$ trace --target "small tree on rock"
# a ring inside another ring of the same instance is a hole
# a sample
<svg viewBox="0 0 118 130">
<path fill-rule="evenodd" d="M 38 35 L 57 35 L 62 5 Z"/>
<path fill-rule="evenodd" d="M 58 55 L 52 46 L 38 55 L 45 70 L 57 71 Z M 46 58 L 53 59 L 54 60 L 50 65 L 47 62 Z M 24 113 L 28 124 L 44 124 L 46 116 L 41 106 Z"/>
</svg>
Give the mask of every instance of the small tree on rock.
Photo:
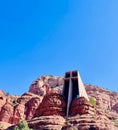
<svg viewBox="0 0 118 130">
<path fill-rule="evenodd" d="M 89 97 L 91 98 L 89 99 L 91 104 L 95 107 L 93 108 L 96 108 L 96 101 L 93 97 Z"/>
<path fill-rule="evenodd" d="M 94 113 L 96 116 L 96 101 L 94 97 L 90 97 L 89 102 L 90 100 L 90 102 L 94 107 Z"/>
</svg>

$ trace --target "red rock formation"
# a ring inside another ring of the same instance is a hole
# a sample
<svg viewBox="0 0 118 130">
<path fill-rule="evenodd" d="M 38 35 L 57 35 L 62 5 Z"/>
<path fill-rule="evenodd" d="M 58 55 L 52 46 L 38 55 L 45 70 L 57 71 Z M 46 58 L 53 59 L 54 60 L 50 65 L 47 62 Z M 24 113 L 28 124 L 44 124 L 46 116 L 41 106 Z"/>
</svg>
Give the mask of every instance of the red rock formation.
<svg viewBox="0 0 118 130">
<path fill-rule="evenodd" d="M 27 92 L 22 95 L 22 96 L 18 98 L 17 102 L 21 104 L 25 104 L 24 105 L 33 97 L 38 97 L 38 96 L 32 93 L 28 92 Z"/>
<path fill-rule="evenodd" d="M 110 121 L 106 116 L 102 115 L 95 115 L 86 114 L 82 115 L 78 115 L 71 117 L 67 118 L 66 125 L 62 128 L 65 130 L 72 130 L 70 129 L 79 130 L 117 130 L 111 123 Z"/>
<path fill-rule="evenodd" d="M 89 95 L 89 97 L 93 97 L 95 98 L 97 103 L 97 107 L 98 107 L 104 110 L 103 112 L 97 110 L 96 112 L 101 115 L 104 115 L 105 117 L 104 111 L 112 109 L 114 109 L 113 107 L 116 103 L 117 105 L 118 98 L 118 94 L 116 93 L 111 92 L 101 88 L 90 85 L 85 85 L 86 90 Z M 61 93 L 63 84 L 63 77 L 59 78 L 61 77 L 47 76 L 41 76 L 41 77 L 37 79 L 38 80 L 34 82 L 35 84 L 36 85 L 31 85 L 29 91 L 34 93 L 42 95 L 42 96 L 46 94 L 47 93 L 46 91 L 46 87 L 44 87 L 44 84 L 47 84 L 48 87 L 52 89 L 53 89 L 53 91 L 57 93 Z M 73 102 L 74 106 L 73 110 L 72 115 L 87 113 L 91 113 L 92 115 L 93 111 L 93 110 L 91 106 L 88 107 L 88 105 L 84 105 L 82 106 L 81 104 L 81 107 L 79 106 L 75 103 L 74 104 Z M 78 106 L 80 110 L 78 112 Z M 112 117 L 108 116 L 110 117 L 108 118 L 113 118 L 113 115 Z M 40 107 L 36 110 L 38 111 Z M 50 113 L 48 112 L 47 112 L 48 114 Z M 115 108 L 116 110 L 116 105 Z M 46 105 L 45 106 L 46 108 Z M 45 111 L 45 108 L 44 109 Z"/>
<path fill-rule="evenodd" d="M 116 111 L 118 114 L 118 103 L 116 103 L 112 108 L 112 110 Z"/>
<path fill-rule="evenodd" d="M 90 97 L 94 97 L 96 99 L 96 103 L 99 108 L 100 106 L 100 108 L 105 110 L 109 109 L 113 109 L 112 108 L 116 103 L 118 103 L 118 93 L 117 93 L 110 91 L 104 89 L 96 86 L 90 85 L 85 85 L 86 90 L 89 96 Z"/>
<path fill-rule="evenodd" d="M 62 130 L 62 128 L 65 124 L 66 120 L 61 116 L 54 115 L 52 116 L 45 116 L 37 117 L 29 121 L 28 122 L 29 127 L 34 129 L 35 130 Z"/>
<path fill-rule="evenodd" d="M 20 120 L 27 119 L 31 119 L 34 115 L 32 114 L 34 114 L 36 109 L 37 109 L 38 106 L 36 105 L 40 105 L 39 104 L 42 100 L 42 98 L 37 95 L 33 94 L 34 93 L 26 92 L 28 93 L 24 93 L 20 98 L 18 98 L 17 102 L 19 103 L 15 106 L 14 107 L 13 122 L 15 124 L 19 123 Z"/>
<path fill-rule="evenodd" d="M 20 120 L 24 120 L 25 118 L 25 113 L 24 115 L 25 109 L 25 108 L 24 104 L 19 104 L 15 106 L 14 109 L 13 119 L 13 123 L 16 124 L 20 122 Z"/>
<path fill-rule="evenodd" d="M 59 115 L 64 116 L 66 112 L 65 113 L 66 109 L 66 105 L 65 98 L 64 99 L 63 95 L 58 94 L 54 93 L 48 93 L 50 94 L 46 94 L 43 99 L 41 105 L 40 103 L 39 107 L 36 112 L 35 116 L 40 116 L 55 115 Z"/>
<path fill-rule="evenodd" d="M 26 120 L 28 120 L 33 119 L 31 118 L 35 115 L 37 108 L 38 108 L 40 103 L 41 103 L 42 100 L 38 97 L 35 97 L 33 98 L 27 102 L 25 106 L 26 106 L 25 114 L 26 116 Z"/>
<path fill-rule="evenodd" d="M 64 119 L 66 120 L 64 124 L 66 126 L 58 126 L 58 124 L 54 125 L 56 123 L 53 123 L 55 118 L 53 118 L 52 117 L 55 115 L 60 115 L 64 116 L 65 115 L 65 111 L 66 105 L 65 100 L 63 96 L 58 94 L 50 94 L 50 89 L 57 93 L 61 93 L 63 85 L 63 77 L 47 76 L 41 76 L 31 85 L 29 90 L 30 92 L 24 94 L 20 97 L 16 97 L 5 95 L 1 90 L 0 93 L 0 117 L 1 121 L 4 121 L 12 123 L 18 123 L 20 119 L 34 120 L 33 121 L 32 123 L 35 122 L 35 119 L 40 119 L 39 122 L 37 121 L 38 125 L 42 123 L 42 129 L 45 128 L 53 128 L 53 124 L 55 129 L 62 129 L 73 128 L 74 125 L 77 129 L 83 129 L 83 130 L 87 129 L 91 129 L 98 130 L 96 129 L 105 130 L 103 129 L 110 130 L 116 130 L 109 127 L 110 126 L 109 119 L 111 119 L 113 124 L 117 125 L 118 119 L 118 113 L 117 115 L 118 109 L 118 95 L 117 93 L 106 90 L 105 89 L 90 85 L 85 85 L 85 87 L 89 96 L 89 97 L 93 97 L 95 98 L 97 103 L 96 115 L 94 118 L 93 109 L 89 103 L 82 99 L 76 99 L 72 102 L 71 113 L 72 117 L 66 118 Z M 51 118 L 52 118 L 52 122 L 48 126 L 48 121 L 45 119 L 47 119 L 51 120 Z M 9 96 L 9 103 L 5 101 Z M 44 115 L 43 117 L 38 117 L 34 118 L 32 117 L 38 116 L 42 116 L 40 115 Z M 49 118 L 45 115 L 54 115 Z M 44 98 L 42 102 L 42 100 L 43 96 L 47 93 L 48 93 Z M 112 112 L 111 112 L 111 110 L 115 110 L 116 112 Z M 15 98 L 15 103 L 14 101 Z"/>
<path fill-rule="evenodd" d="M 0 121 L 7 122 L 7 123 L 11 123 L 12 125 L 13 113 L 13 106 L 8 102 L 6 102 L 1 109 L 0 114 Z"/>
<path fill-rule="evenodd" d="M 0 112 L 1 110 L 1 109 L 6 102 L 6 97 L 3 91 L 1 89 L 0 91 Z"/>
<path fill-rule="evenodd" d="M 55 89 L 56 86 L 63 86 L 63 77 L 49 76 L 42 76 L 40 77 L 35 81 L 32 83 L 29 89 L 29 92 L 31 92 L 35 94 L 42 95 L 40 96 L 47 94 L 45 93 L 49 92 L 49 88 L 54 89 Z M 59 92 L 61 91 L 56 90 Z"/>
<path fill-rule="evenodd" d="M 72 101 L 70 109 L 70 115 L 73 116 L 77 115 L 78 114 L 82 115 L 83 114 L 90 114 L 94 115 L 95 113 L 94 107 L 92 106 L 90 102 L 85 99 L 84 97 L 79 97 L 81 98 L 78 98 Z"/>
</svg>

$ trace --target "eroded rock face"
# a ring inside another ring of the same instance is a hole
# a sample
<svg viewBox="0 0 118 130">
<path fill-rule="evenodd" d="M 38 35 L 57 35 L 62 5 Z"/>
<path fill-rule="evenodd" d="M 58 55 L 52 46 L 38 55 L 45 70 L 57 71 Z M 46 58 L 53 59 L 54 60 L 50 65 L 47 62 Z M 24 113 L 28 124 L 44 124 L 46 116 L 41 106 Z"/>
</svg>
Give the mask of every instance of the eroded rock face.
<svg viewBox="0 0 118 130">
<path fill-rule="evenodd" d="M 79 130 L 115 130 L 114 126 L 112 125 L 110 121 L 106 116 L 102 115 L 95 115 L 86 114 L 82 115 L 78 115 L 71 117 L 67 118 L 67 121 L 65 127 L 62 129 L 67 130 L 72 130 L 70 129 Z"/>
<path fill-rule="evenodd" d="M 40 103 L 41 103 L 42 100 L 38 97 L 36 97 L 32 98 L 31 100 L 29 100 L 25 106 L 26 106 L 26 111 L 25 109 L 26 113 L 25 111 L 26 119 L 27 120 L 29 120 L 33 118 L 36 112 L 37 108 L 38 108 Z"/>
<path fill-rule="evenodd" d="M 43 80 L 40 79 L 35 81 L 31 84 L 29 91 L 30 92 L 34 93 L 35 94 L 42 94 L 43 89 L 42 91 L 44 83 Z M 45 93 L 45 90 L 44 91 Z"/>
<path fill-rule="evenodd" d="M 54 93 L 49 93 L 51 94 L 46 94 L 42 102 L 37 110 L 36 117 L 30 120 L 29 123 L 29 127 L 34 129 L 35 130 L 39 129 L 44 130 L 44 129 L 53 130 L 57 129 L 58 130 L 69 130 L 73 129 L 88 130 L 115 130 L 115 127 L 113 126 L 108 118 L 105 113 L 97 110 L 95 111 L 94 107 L 91 105 L 89 101 L 88 101 L 83 97 L 73 100 L 72 105 L 71 103 L 70 114 L 71 116 L 65 119 L 65 118 L 61 116 L 64 116 L 64 114 L 60 113 L 59 108 L 66 108 L 66 103 L 62 102 L 63 98 L 62 95 L 61 95 Z M 61 100 L 58 100 L 59 99 Z"/>
<path fill-rule="evenodd" d="M 13 106 L 8 102 L 6 102 L 1 109 L 0 114 L 0 121 L 7 122 L 7 123 L 11 123 L 12 125 L 13 113 Z"/>
<path fill-rule="evenodd" d="M 19 104 L 15 106 L 14 109 L 13 122 L 12 123 L 16 124 L 20 122 L 20 120 L 24 120 L 25 118 L 25 113 L 24 115 L 25 109 L 25 108 L 24 104 Z"/>
<path fill-rule="evenodd" d="M 43 99 L 41 104 L 40 104 L 38 109 L 37 110 L 35 115 L 36 117 L 41 116 L 56 115 L 58 115 L 65 116 L 66 110 L 66 104 L 64 96 L 56 93 L 48 93 L 50 94 L 46 94 Z"/>
<path fill-rule="evenodd" d="M 20 120 L 27 119 L 27 120 L 32 118 L 34 116 L 35 112 L 35 111 L 38 107 L 40 103 L 41 102 L 43 97 L 41 97 L 32 93 L 28 92 L 23 94 L 21 97 L 17 97 L 8 95 L 5 95 L 1 90 L 0 93 L 0 121 L 3 122 L 12 123 L 10 124 L 15 124 L 19 123 Z"/>
<path fill-rule="evenodd" d="M 94 108 L 89 101 L 88 101 L 83 97 L 79 97 L 81 98 L 78 98 L 72 101 L 70 109 L 70 115 L 73 116 L 77 115 L 78 114 L 82 115 L 85 114 L 90 114 L 94 115 L 95 111 Z"/>
<path fill-rule="evenodd" d="M 118 103 L 116 103 L 112 108 L 112 110 L 116 111 L 118 114 Z"/>
<path fill-rule="evenodd" d="M 87 93 L 89 96 L 89 97 L 93 97 L 97 100 L 96 101 L 97 106 L 105 110 L 109 110 L 107 109 L 111 110 L 114 105 L 118 103 L 118 94 L 114 92 L 106 90 L 102 88 L 95 86 L 91 85 L 87 85 L 87 83 L 85 86 Z"/>
<path fill-rule="evenodd" d="M 35 81 L 32 83 L 29 89 L 29 92 L 31 92 L 38 95 L 44 96 L 45 94 L 49 92 L 49 88 L 54 90 L 60 93 L 61 91 L 59 87 L 60 86 L 62 88 L 64 81 L 63 77 L 49 76 L 42 76 L 40 77 Z M 58 85 L 58 89 L 57 91 L 57 87 Z"/>
<path fill-rule="evenodd" d="M 79 113 L 73 116 L 70 116 L 65 118 L 59 115 L 42 116 L 36 117 L 32 119 L 29 122 L 28 120 L 29 127 L 33 129 L 34 130 L 39 130 L 37 129 L 43 130 L 45 129 L 50 130 L 73 130 L 71 129 L 78 130 L 116 130 L 118 129 L 114 127 L 111 123 L 107 116 L 105 114 L 101 112 L 101 113 L 96 112 L 96 115 L 95 113 L 93 114 L 88 114 L 84 113 L 83 115 L 81 112 L 81 116 Z M 81 101 L 79 102 L 82 102 L 82 99 L 80 99 Z M 79 103 L 78 105 L 80 105 Z"/>
<path fill-rule="evenodd" d="M 0 91 L 0 112 L 1 110 L 1 109 L 6 102 L 6 97 L 3 91 L 1 89 Z"/>
<path fill-rule="evenodd" d="M 54 116 L 44 116 L 33 118 L 32 120 L 28 121 L 28 123 L 29 127 L 34 129 L 35 130 L 62 130 L 62 128 L 65 124 L 66 120 L 61 116 L 57 115 L 52 115 Z"/>
<path fill-rule="evenodd" d="M 36 97 L 37 95 L 34 94 L 29 92 L 24 93 L 21 97 L 20 96 L 17 100 L 17 101 L 20 105 L 21 104 L 25 105 L 32 97 Z"/>
<path fill-rule="evenodd" d="M 26 92 L 28 93 L 24 93 L 19 99 L 18 97 L 17 103 L 19 103 L 15 106 L 14 107 L 13 122 L 11 122 L 15 124 L 19 123 L 20 120 L 24 120 L 24 119 L 28 120 L 32 118 L 34 116 L 35 112 L 39 105 L 42 100 L 42 97 L 39 97 L 39 96 L 29 92 Z"/>
</svg>

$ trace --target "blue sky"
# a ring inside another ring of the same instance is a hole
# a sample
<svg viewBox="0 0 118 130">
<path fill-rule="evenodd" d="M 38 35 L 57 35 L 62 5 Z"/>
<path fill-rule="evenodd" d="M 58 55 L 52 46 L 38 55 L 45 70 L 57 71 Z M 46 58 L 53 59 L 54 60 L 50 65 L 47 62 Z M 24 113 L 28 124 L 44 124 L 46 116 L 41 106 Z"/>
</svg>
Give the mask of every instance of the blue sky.
<svg viewBox="0 0 118 130">
<path fill-rule="evenodd" d="M 49 0 L 22 0 L 18 1 L 14 0 L 5 0 L 0 2 L 0 89 L 2 89 L 6 92 L 17 95 L 20 95 L 27 91 L 28 91 L 30 85 L 33 80 L 37 79 L 38 76 L 47 74 L 52 75 L 64 75 L 65 71 L 78 69 L 79 70 L 84 83 L 87 83 L 97 85 L 118 92 L 118 26 L 118 1 L 116 0 L 110 1 L 112 0 Z"/>
</svg>

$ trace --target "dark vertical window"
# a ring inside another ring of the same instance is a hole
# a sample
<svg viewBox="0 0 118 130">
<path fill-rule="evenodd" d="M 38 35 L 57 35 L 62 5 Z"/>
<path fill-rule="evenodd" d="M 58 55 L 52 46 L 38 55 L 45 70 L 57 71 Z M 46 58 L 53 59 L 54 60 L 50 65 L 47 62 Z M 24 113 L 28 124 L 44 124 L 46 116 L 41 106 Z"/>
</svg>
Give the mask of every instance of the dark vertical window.
<svg viewBox="0 0 118 130">
<path fill-rule="evenodd" d="M 69 80 L 65 80 L 64 87 L 64 93 L 63 91 L 64 97 L 65 97 L 67 102 L 68 102 L 68 98 L 69 88 Z"/>
<path fill-rule="evenodd" d="M 74 78 L 72 80 L 72 100 L 79 97 L 78 82 L 78 79 Z"/>
<path fill-rule="evenodd" d="M 65 77 L 66 78 L 70 78 L 70 72 L 66 72 Z"/>
<path fill-rule="evenodd" d="M 78 76 L 77 71 L 72 71 L 72 77 L 77 77 Z"/>
</svg>

